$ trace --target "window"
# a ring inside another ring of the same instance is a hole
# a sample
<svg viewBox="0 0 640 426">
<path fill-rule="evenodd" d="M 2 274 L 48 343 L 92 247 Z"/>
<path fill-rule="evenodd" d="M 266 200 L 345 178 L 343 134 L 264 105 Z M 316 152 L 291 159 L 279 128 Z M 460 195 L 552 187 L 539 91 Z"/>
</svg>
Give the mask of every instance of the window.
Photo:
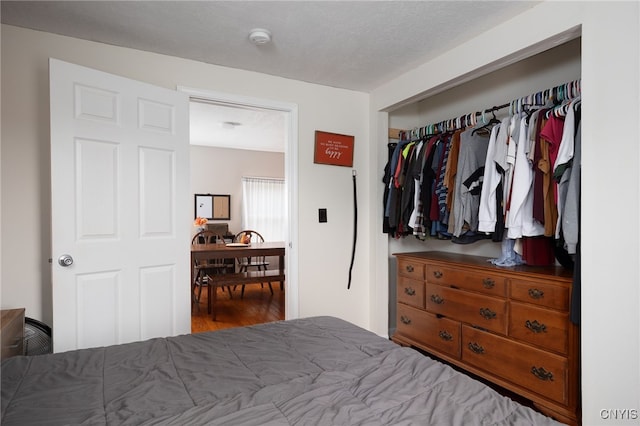
<svg viewBox="0 0 640 426">
<path fill-rule="evenodd" d="M 285 190 L 284 180 L 276 178 L 264 178 L 242 177 L 242 228 L 254 230 L 258 232 L 264 237 L 265 241 L 285 241 L 286 213 Z"/>
</svg>

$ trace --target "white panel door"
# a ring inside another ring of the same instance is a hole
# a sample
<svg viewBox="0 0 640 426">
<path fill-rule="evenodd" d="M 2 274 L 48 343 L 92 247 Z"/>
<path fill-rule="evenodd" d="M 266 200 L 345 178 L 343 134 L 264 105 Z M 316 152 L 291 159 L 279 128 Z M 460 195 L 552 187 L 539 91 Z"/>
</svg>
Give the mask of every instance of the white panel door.
<svg viewBox="0 0 640 426">
<path fill-rule="evenodd" d="M 50 76 L 53 289 L 53 346 L 55 352 L 135 341 L 190 332 L 190 256 L 188 98 L 186 94 L 135 81 L 57 60 L 50 59 Z M 63 266 L 61 259 L 66 254 L 73 260 L 69 266 Z"/>
</svg>

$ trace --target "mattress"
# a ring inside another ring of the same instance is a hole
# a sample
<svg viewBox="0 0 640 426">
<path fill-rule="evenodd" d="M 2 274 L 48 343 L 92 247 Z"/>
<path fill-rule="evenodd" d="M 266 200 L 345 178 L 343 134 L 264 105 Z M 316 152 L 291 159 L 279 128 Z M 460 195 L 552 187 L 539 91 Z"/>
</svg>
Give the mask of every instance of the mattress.
<svg viewBox="0 0 640 426">
<path fill-rule="evenodd" d="M 555 425 L 559 423 L 505 397 L 479 382 L 410 348 L 403 347 L 347 322 L 333 317 L 312 317 L 240 328 L 155 339 L 139 342 L 36 356 L 19 356 L 5 360 L 1 367 L 1 422 L 2 426 L 17 425 L 266 425 Z"/>
</svg>

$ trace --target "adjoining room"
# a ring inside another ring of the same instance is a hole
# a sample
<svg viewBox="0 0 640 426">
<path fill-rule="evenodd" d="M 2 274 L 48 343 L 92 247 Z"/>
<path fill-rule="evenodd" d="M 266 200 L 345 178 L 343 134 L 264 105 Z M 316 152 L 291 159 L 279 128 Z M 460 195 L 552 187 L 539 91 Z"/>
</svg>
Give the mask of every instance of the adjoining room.
<svg viewBox="0 0 640 426">
<path fill-rule="evenodd" d="M 253 250 L 259 242 L 284 244 L 288 229 L 286 218 L 285 146 L 287 139 L 286 112 L 258 106 L 216 101 L 192 94 L 190 105 L 191 194 L 194 198 L 193 211 L 194 223 L 191 241 L 204 243 L 204 237 L 195 235 L 199 231 L 207 231 L 207 239 L 227 246 L 242 245 L 239 234 L 244 230 L 253 230 Z M 218 278 L 217 274 L 279 269 L 279 256 L 257 256 L 221 259 L 206 259 L 198 268 L 203 276 L 193 276 L 194 292 L 194 303 L 192 307 L 192 333 L 285 319 L 285 286 L 278 281 L 222 286 L 209 290 L 208 286 Z M 205 264 L 209 263 L 224 263 L 223 267 Z M 216 296 L 214 306 L 210 302 L 211 295 Z M 211 314 L 215 309 L 215 321 Z"/>
</svg>

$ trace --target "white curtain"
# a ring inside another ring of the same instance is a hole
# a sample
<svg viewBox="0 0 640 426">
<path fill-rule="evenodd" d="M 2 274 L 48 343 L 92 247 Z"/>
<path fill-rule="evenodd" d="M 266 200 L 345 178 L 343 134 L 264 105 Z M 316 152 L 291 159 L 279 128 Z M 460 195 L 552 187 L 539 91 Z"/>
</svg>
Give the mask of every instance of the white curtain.
<svg viewBox="0 0 640 426">
<path fill-rule="evenodd" d="M 285 241 L 286 210 L 285 191 L 284 179 L 266 178 L 242 177 L 242 228 L 254 230 L 258 232 L 264 237 L 265 241 Z"/>
</svg>

